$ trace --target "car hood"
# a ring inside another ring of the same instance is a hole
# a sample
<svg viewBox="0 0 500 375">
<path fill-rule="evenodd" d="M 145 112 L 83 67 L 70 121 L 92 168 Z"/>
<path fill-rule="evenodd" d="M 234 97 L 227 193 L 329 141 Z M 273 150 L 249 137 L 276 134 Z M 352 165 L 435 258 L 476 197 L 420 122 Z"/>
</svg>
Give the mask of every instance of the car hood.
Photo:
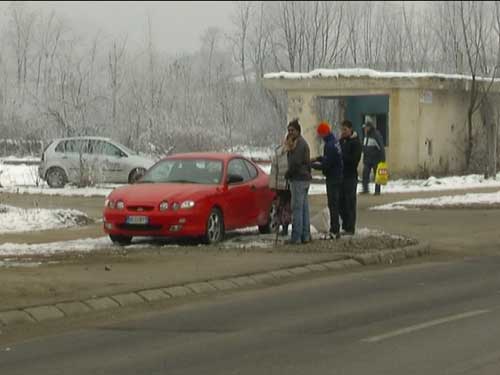
<svg viewBox="0 0 500 375">
<path fill-rule="evenodd" d="M 185 200 L 198 200 L 209 195 L 216 193 L 220 187 L 216 185 L 186 184 L 177 183 L 138 183 L 121 187 L 116 189 L 109 195 L 108 199 L 118 200 L 122 200 L 128 204 L 144 204 L 146 203 L 157 204 L 164 200 L 181 202 Z"/>
</svg>

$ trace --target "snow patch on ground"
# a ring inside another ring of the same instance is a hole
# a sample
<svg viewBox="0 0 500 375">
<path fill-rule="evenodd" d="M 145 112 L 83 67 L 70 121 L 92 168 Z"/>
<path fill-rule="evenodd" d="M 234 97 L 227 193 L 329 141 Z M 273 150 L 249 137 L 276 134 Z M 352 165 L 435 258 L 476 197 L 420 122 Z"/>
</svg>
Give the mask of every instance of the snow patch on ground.
<svg viewBox="0 0 500 375">
<path fill-rule="evenodd" d="M 453 195 L 430 198 L 423 198 L 413 199 L 395 202 L 389 204 L 372 207 L 371 210 L 406 210 L 410 208 L 418 208 L 423 207 L 427 208 L 434 207 L 438 208 L 443 207 L 451 208 L 456 207 L 490 206 L 500 205 L 500 191 L 493 193 L 471 193 L 460 195 Z"/>
<path fill-rule="evenodd" d="M 7 233 L 37 231 L 58 228 L 65 228 L 80 225 L 88 224 L 93 221 L 84 213 L 80 211 L 72 209 L 46 209 L 42 208 L 26 209 L 0 204 L 0 233 Z"/>
</svg>

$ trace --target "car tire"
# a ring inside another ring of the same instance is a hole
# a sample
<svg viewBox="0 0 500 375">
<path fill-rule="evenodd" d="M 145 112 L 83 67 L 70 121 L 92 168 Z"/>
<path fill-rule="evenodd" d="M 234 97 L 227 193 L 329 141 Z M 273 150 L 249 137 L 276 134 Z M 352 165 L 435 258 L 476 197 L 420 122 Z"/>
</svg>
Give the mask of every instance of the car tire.
<svg viewBox="0 0 500 375">
<path fill-rule="evenodd" d="M 110 238 L 113 243 L 122 246 L 130 245 L 132 239 L 133 238 L 129 236 L 113 235 L 109 235 Z"/>
<path fill-rule="evenodd" d="M 212 209 L 207 220 L 206 229 L 204 239 L 204 243 L 209 244 L 215 244 L 222 241 L 224 238 L 224 222 L 222 212 L 217 208 L 212 208 Z"/>
<path fill-rule="evenodd" d="M 269 209 L 268 220 L 266 224 L 258 226 L 259 232 L 259 233 L 263 234 L 274 233 L 278 232 L 279 228 L 279 224 L 277 208 L 277 201 L 273 200 Z"/>
<path fill-rule="evenodd" d="M 145 168 L 136 168 L 132 170 L 129 175 L 128 181 L 130 184 L 135 183 L 138 179 L 142 177 L 146 170 Z"/>
<path fill-rule="evenodd" d="M 54 188 L 61 188 L 65 186 L 68 181 L 66 174 L 62 168 L 58 167 L 52 167 L 47 171 L 46 176 L 46 180 L 49 187 Z"/>
</svg>

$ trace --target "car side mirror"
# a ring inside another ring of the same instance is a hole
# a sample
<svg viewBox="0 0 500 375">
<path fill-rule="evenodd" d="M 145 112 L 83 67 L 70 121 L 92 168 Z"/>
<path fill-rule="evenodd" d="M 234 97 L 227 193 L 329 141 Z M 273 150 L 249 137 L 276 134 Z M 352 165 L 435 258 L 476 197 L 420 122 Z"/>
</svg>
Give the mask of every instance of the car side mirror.
<svg viewBox="0 0 500 375">
<path fill-rule="evenodd" d="M 232 184 L 242 182 L 244 181 L 244 179 L 241 175 L 233 174 L 229 174 L 227 180 L 228 184 Z"/>
</svg>

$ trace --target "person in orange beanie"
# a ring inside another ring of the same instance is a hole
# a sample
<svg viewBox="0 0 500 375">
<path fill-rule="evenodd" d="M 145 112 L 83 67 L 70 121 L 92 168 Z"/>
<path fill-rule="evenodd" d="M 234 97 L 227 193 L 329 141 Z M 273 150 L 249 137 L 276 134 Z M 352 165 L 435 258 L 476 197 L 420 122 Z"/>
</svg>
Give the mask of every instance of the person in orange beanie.
<svg viewBox="0 0 500 375">
<path fill-rule="evenodd" d="M 339 207 L 339 197 L 343 174 L 343 161 L 341 148 L 339 142 L 331 131 L 330 125 L 326 122 L 321 122 L 317 127 L 317 134 L 323 139 L 324 143 L 323 155 L 311 160 L 313 169 L 321 170 L 326 179 L 326 185 L 328 206 L 330 215 L 330 221 L 329 238 L 334 239 L 340 238 Z"/>
</svg>

